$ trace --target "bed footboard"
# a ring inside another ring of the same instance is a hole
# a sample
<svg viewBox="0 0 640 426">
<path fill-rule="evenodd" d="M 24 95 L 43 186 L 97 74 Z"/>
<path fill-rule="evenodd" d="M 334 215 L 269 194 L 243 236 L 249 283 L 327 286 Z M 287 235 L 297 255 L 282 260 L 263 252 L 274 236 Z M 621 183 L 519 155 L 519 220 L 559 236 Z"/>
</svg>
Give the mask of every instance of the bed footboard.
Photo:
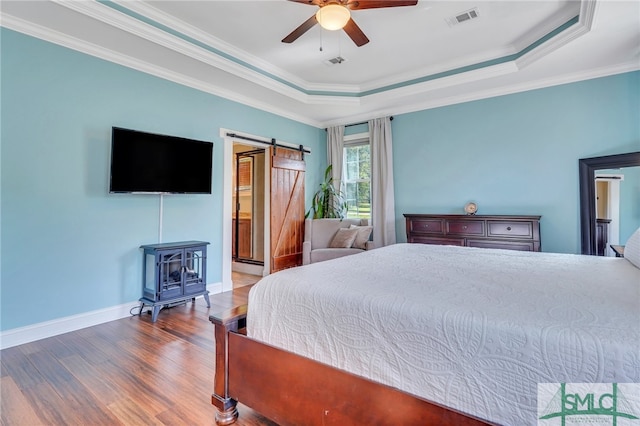
<svg viewBox="0 0 640 426">
<path fill-rule="evenodd" d="M 214 393 L 212 396 L 212 403 L 217 409 L 215 420 L 218 425 L 227 425 L 235 423 L 238 416 L 237 405 L 237 401 L 229 396 L 229 378 L 228 374 L 229 348 L 228 341 L 230 333 L 243 333 L 246 327 L 246 321 L 247 305 L 243 305 L 218 314 L 210 315 L 210 320 L 214 325 L 215 346 L 216 351 L 214 387 Z"/>
<path fill-rule="evenodd" d="M 239 401 L 280 425 L 360 425 L 364 424 L 387 425 L 433 425 L 454 424 L 458 426 L 485 425 L 489 423 L 396 389 L 249 338 L 241 333 L 246 324 L 246 305 L 223 314 L 209 317 L 215 326 L 216 348 L 216 360 L 213 405 L 217 408 L 216 421 L 218 425 L 228 425 L 237 421 L 238 413 L 236 406 Z"/>
</svg>

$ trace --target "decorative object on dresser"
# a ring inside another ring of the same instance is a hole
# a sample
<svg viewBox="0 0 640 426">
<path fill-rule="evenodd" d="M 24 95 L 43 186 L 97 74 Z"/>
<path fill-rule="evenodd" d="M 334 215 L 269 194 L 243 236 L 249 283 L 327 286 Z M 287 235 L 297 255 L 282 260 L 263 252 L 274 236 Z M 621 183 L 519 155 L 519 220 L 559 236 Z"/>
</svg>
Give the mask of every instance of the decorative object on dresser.
<svg viewBox="0 0 640 426">
<path fill-rule="evenodd" d="M 152 322 L 156 321 L 159 312 L 163 307 L 185 302 L 198 296 L 202 295 L 210 308 L 209 293 L 206 289 L 206 253 L 208 242 L 198 241 L 185 241 L 183 242 L 163 243 L 140 246 L 144 254 L 143 263 L 143 296 L 139 299 L 141 303 L 140 313 L 146 304 L 152 307 Z"/>
<path fill-rule="evenodd" d="M 469 215 L 474 215 L 477 213 L 478 207 L 476 203 L 474 202 L 467 202 L 464 207 L 464 211 Z"/>
<path fill-rule="evenodd" d="M 412 243 L 464 246 L 486 248 L 492 248 L 525 251 L 541 251 L 540 230 L 540 216 L 486 215 L 455 215 L 419 214 L 404 214 L 406 221 L 407 242 Z"/>
</svg>

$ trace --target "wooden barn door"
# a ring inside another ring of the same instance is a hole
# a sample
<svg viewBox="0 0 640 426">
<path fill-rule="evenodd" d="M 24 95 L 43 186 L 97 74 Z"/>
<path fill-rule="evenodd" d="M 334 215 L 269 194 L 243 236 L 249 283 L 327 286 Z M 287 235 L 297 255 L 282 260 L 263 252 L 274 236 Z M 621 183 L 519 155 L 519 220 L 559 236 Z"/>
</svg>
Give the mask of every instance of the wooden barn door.
<svg viewBox="0 0 640 426">
<path fill-rule="evenodd" d="M 305 202 L 304 197 L 305 164 L 302 152 L 296 150 L 278 147 L 271 147 L 271 186 L 270 191 L 271 195 L 270 206 L 271 213 L 270 228 L 271 252 L 271 272 L 302 265 L 302 250 L 304 231 Z"/>
</svg>

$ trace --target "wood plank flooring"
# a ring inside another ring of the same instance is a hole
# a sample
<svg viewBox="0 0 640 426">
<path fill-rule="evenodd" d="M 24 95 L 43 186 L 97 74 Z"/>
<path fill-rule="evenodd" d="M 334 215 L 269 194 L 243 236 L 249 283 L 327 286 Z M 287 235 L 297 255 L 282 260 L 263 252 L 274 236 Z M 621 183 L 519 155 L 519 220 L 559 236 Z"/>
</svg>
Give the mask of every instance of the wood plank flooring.
<svg viewBox="0 0 640 426">
<path fill-rule="evenodd" d="M 59 425 L 214 425 L 215 408 L 210 403 L 213 384 L 215 358 L 214 353 L 213 326 L 208 319 L 209 315 L 245 303 L 251 284 L 229 292 L 211 295 L 211 308 L 207 308 L 203 299 L 159 311 L 157 322 L 151 323 L 151 315 L 146 313 L 18 346 L 0 351 L 0 424 L 16 426 Z M 240 404 L 238 426 L 276 425 L 247 407 Z"/>
<path fill-rule="evenodd" d="M 232 276 L 233 288 L 235 289 L 246 285 L 250 285 L 255 284 L 258 280 L 262 278 L 261 276 L 243 273 L 232 271 Z"/>
</svg>

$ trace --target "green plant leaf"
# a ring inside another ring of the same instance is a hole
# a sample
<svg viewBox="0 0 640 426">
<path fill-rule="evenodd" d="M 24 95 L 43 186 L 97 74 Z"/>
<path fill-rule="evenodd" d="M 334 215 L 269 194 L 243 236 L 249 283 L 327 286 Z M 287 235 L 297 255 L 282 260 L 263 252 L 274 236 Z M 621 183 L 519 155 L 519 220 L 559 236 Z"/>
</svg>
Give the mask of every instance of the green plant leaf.
<svg viewBox="0 0 640 426">
<path fill-rule="evenodd" d="M 332 165 L 329 165 L 325 171 L 324 181 L 320 185 L 312 200 L 312 205 L 305 217 L 312 215 L 313 219 L 326 218 L 344 218 L 347 208 L 347 203 L 345 199 L 344 194 L 333 186 L 333 179 L 331 175 Z"/>
</svg>

